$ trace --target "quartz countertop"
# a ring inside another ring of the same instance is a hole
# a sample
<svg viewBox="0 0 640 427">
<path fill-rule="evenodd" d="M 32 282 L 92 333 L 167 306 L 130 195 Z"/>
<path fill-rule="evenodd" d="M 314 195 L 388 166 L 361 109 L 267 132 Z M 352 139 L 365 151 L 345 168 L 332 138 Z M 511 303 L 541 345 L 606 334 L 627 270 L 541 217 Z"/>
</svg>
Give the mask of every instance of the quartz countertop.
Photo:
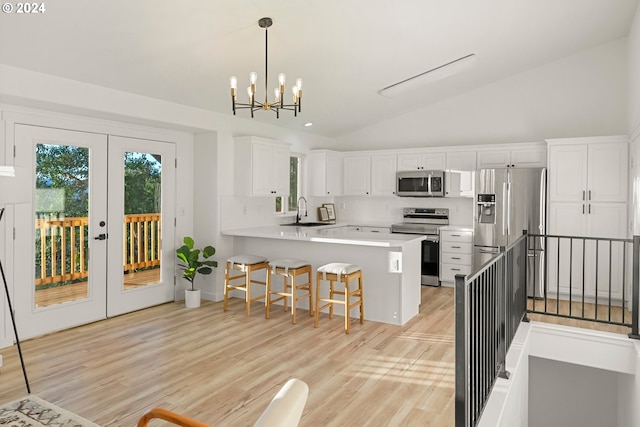
<svg viewBox="0 0 640 427">
<path fill-rule="evenodd" d="M 468 231 L 473 232 L 474 230 L 473 226 L 467 225 L 448 225 L 446 226 L 442 226 L 438 229 L 441 231 Z"/>
<path fill-rule="evenodd" d="M 221 231 L 223 235 L 260 238 L 303 241 L 352 245 L 386 247 L 401 247 L 406 243 L 410 241 L 423 240 L 426 236 L 411 234 L 405 234 L 359 231 L 348 230 L 349 226 L 345 225 L 331 225 L 311 227 L 287 226 L 268 226 L 236 229 Z"/>
</svg>

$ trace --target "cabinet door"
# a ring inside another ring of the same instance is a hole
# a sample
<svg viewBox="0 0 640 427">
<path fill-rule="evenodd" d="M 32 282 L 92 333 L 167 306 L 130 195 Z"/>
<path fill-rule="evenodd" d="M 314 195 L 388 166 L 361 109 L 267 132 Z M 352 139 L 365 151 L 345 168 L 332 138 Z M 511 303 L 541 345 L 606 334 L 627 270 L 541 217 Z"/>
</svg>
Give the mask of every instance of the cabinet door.
<svg viewBox="0 0 640 427">
<path fill-rule="evenodd" d="M 537 147 L 522 149 L 517 149 L 511 150 L 510 163 L 512 167 L 545 167 L 547 162 L 546 163 L 547 152 L 546 147 L 540 146 L 542 147 Z"/>
<path fill-rule="evenodd" d="M 436 153 L 426 153 L 421 156 L 421 161 L 422 169 L 429 170 L 444 170 L 446 167 L 446 153 L 442 152 Z"/>
<path fill-rule="evenodd" d="M 588 191 L 587 200 L 594 202 L 626 202 L 628 199 L 627 187 L 628 177 L 628 144 L 624 142 L 620 143 L 614 143 L 592 144 L 588 146 Z"/>
<path fill-rule="evenodd" d="M 288 195 L 290 191 L 290 153 L 287 149 L 279 147 L 273 147 L 272 158 L 273 189 L 276 195 Z"/>
<path fill-rule="evenodd" d="M 624 263 L 622 262 L 624 255 L 622 244 L 610 243 L 603 241 L 587 241 L 585 251 L 585 290 L 587 294 L 592 296 L 597 294 L 599 298 L 608 298 L 610 286 L 612 298 L 618 299 L 622 298 L 622 288 Z M 593 203 L 588 205 L 587 212 L 587 232 L 590 237 L 626 238 L 627 203 Z M 600 300 L 600 304 L 608 304 L 606 300 Z"/>
<path fill-rule="evenodd" d="M 578 295 L 582 293 L 583 273 L 583 248 L 581 240 L 548 238 L 545 254 L 547 258 L 549 298 L 555 298 L 559 295 Z M 556 202 L 549 205 L 549 228 L 548 233 L 552 235 L 571 236 L 585 236 L 587 217 L 585 203 L 568 203 Z"/>
<path fill-rule="evenodd" d="M 477 169 L 504 168 L 510 166 L 510 150 L 503 149 L 501 150 L 482 150 L 477 153 Z"/>
<path fill-rule="evenodd" d="M 336 155 L 327 155 L 326 160 L 325 195 L 336 196 L 342 195 L 343 183 L 343 176 L 342 159 Z"/>
<path fill-rule="evenodd" d="M 401 171 L 412 170 L 416 170 L 422 168 L 420 156 L 421 155 L 413 153 L 411 154 L 398 154 L 397 159 L 397 170 Z"/>
<path fill-rule="evenodd" d="M 252 195 L 257 196 L 274 195 L 274 172 L 273 168 L 276 166 L 273 161 L 273 149 L 271 146 L 264 144 L 252 144 Z"/>
<path fill-rule="evenodd" d="M 343 159 L 344 169 L 344 195 L 369 195 L 370 189 L 371 160 L 370 156 L 348 156 Z"/>
<path fill-rule="evenodd" d="M 552 145 L 549 149 L 549 196 L 550 202 L 558 201 L 573 202 L 581 202 L 586 200 L 587 182 L 587 154 L 588 150 L 586 145 Z"/>
<path fill-rule="evenodd" d="M 396 155 L 373 155 L 371 158 L 371 189 L 372 195 L 379 196 L 390 196 L 396 194 Z"/>
<path fill-rule="evenodd" d="M 460 173 L 460 196 L 473 197 L 474 191 L 474 171 L 476 168 L 477 157 L 475 151 L 466 151 L 464 152 L 457 152 L 447 153 L 446 158 L 446 170 L 451 171 L 456 171 Z"/>
</svg>

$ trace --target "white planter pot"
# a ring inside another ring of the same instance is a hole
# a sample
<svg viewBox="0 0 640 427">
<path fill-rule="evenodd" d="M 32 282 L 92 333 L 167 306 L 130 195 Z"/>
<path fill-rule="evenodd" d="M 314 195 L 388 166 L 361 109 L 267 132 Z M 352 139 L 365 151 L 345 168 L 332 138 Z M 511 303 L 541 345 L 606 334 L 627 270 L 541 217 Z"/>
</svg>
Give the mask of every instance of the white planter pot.
<svg viewBox="0 0 640 427">
<path fill-rule="evenodd" d="M 194 290 L 185 290 L 185 304 L 186 308 L 196 308 L 200 306 L 201 302 L 201 291 L 198 289 Z"/>
</svg>

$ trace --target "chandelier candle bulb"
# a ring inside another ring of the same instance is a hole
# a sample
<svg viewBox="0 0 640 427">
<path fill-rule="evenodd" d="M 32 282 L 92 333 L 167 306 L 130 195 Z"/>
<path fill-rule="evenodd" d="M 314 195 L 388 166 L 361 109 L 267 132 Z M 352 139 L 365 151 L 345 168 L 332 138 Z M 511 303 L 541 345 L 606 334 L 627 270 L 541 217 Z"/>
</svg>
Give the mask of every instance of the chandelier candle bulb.
<svg viewBox="0 0 640 427">
<path fill-rule="evenodd" d="M 279 88 L 275 88 L 274 90 L 274 94 L 275 100 L 277 103 L 281 96 L 281 92 Z"/>
<path fill-rule="evenodd" d="M 249 75 L 251 85 L 255 85 L 257 81 L 257 73 L 255 72 L 251 72 Z"/>
</svg>

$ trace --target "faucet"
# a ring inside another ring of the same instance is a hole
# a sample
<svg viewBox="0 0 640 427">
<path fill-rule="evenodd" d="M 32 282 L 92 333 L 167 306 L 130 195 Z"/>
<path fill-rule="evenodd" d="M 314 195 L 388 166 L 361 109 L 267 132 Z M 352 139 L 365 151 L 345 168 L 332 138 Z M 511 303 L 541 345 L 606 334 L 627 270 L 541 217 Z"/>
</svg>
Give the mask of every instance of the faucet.
<svg viewBox="0 0 640 427">
<path fill-rule="evenodd" d="M 296 225 L 297 224 L 299 223 L 301 218 L 300 214 L 300 210 L 301 200 L 304 200 L 305 210 L 304 208 L 306 218 L 308 212 L 307 205 L 308 207 L 307 201 L 305 197 L 300 197 L 297 202 Z"/>
</svg>

